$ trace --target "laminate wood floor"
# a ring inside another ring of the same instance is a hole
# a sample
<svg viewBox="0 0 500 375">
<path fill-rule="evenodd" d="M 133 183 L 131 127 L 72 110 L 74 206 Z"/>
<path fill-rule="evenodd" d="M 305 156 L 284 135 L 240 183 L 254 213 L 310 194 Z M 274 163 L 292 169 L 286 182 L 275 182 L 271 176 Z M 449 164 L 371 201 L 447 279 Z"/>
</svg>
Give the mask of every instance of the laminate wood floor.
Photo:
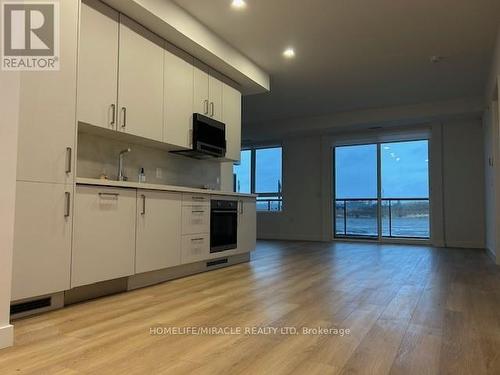
<svg viewBox="0 0 500 375">
<path fill-rule="evenodd" d="M 259 242 L 252 262 L 172 281 L 155 286 L 74 305 L 61 310 L 15 322 L 15 347 L 0 351 L 0 374 L 308 374 L 500 374 L 500 269 L 492 263 L 484 252 L 476 250 L 434 249 L 429 247 L 348 243 L 269 242 Z M 175 335 L 151 334 L 151 327 L 192 327 L 234 328 L 271 327 L 280 329 L 276 334 Z M 350 335 L 318 334 L 304 334 L 302 329 L 315 327 L 349 329 Z"/>
</svg>

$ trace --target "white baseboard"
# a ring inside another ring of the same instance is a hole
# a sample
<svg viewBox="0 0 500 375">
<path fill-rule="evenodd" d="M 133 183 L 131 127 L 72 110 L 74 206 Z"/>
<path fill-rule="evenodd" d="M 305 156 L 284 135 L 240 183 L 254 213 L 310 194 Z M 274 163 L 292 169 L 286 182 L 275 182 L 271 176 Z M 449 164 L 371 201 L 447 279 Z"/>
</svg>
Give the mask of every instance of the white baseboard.
<svg viewBox="0 0 500 375">
<path fill-rule="evenodd" d="M 12 346 L 14 341 L 14 326 L 9 324 L 0 328 L 0 349 L 6 348 Z"/>
</svg>

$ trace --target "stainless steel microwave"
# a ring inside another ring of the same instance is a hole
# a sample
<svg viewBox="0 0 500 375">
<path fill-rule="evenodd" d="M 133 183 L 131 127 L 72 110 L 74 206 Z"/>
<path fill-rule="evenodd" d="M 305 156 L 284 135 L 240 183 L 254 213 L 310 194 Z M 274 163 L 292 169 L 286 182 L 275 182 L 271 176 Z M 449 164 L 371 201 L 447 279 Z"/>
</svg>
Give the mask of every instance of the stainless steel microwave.
<svg viewBox="0 0 500 375">
<path fill-rule="evenodd" d="M 226 128 L 225 124 L 211 118 L 198 113 L 194 113 L 193 118 L 192 149 L 188 150 L 183 150 L 171 151 L 174 153 L 198 159 L 221 158 L 225 156 L 226 152 Z"/>
</svg>

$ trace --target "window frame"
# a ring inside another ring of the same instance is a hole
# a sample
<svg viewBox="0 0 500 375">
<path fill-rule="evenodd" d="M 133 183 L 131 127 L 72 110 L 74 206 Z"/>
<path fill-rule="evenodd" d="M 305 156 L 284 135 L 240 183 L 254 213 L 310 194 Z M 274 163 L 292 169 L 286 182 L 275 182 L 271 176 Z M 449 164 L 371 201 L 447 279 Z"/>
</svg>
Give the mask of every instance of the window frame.
<svg viewBox="0 0 500 375">
<path fill-rule="evenodd" d="M 257 208 L 257 213 L 280 213 L 284 211 L 283 198 L 283 148 L 282 144 L 274 144 L 270 145 L 266 145 L 247 147 L 242 148 L 240 152 L 246 151 L 250 151 L 250 194 L 253 194 L 257 196 L 257 204 L 260 197 L 266 198 L 267 197 L 280 197 L 279 204 L 280 209 L 276 210 L 260 210 Z M 256 155 L 258 150 L 267 149 L 272 149 L 275 148 L 279 148 L 281 151 L 281 162 L 280 166 L 281 172 L 281 191 L 260 193 L 256 192 Z"/>
</svg>

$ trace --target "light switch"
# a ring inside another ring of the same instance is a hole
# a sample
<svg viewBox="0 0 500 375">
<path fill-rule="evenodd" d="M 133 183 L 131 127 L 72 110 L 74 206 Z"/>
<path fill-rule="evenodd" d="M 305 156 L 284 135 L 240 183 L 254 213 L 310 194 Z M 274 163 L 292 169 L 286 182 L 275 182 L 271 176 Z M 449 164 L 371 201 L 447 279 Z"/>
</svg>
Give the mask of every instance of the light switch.
<svg viewBox="0 0 500 375">
<path fill-rule="evenodd" d="M 162 177 L 162 169 L 160 168 L 156 168 L 156 178 L 161 179 Z"/>
</svg>

